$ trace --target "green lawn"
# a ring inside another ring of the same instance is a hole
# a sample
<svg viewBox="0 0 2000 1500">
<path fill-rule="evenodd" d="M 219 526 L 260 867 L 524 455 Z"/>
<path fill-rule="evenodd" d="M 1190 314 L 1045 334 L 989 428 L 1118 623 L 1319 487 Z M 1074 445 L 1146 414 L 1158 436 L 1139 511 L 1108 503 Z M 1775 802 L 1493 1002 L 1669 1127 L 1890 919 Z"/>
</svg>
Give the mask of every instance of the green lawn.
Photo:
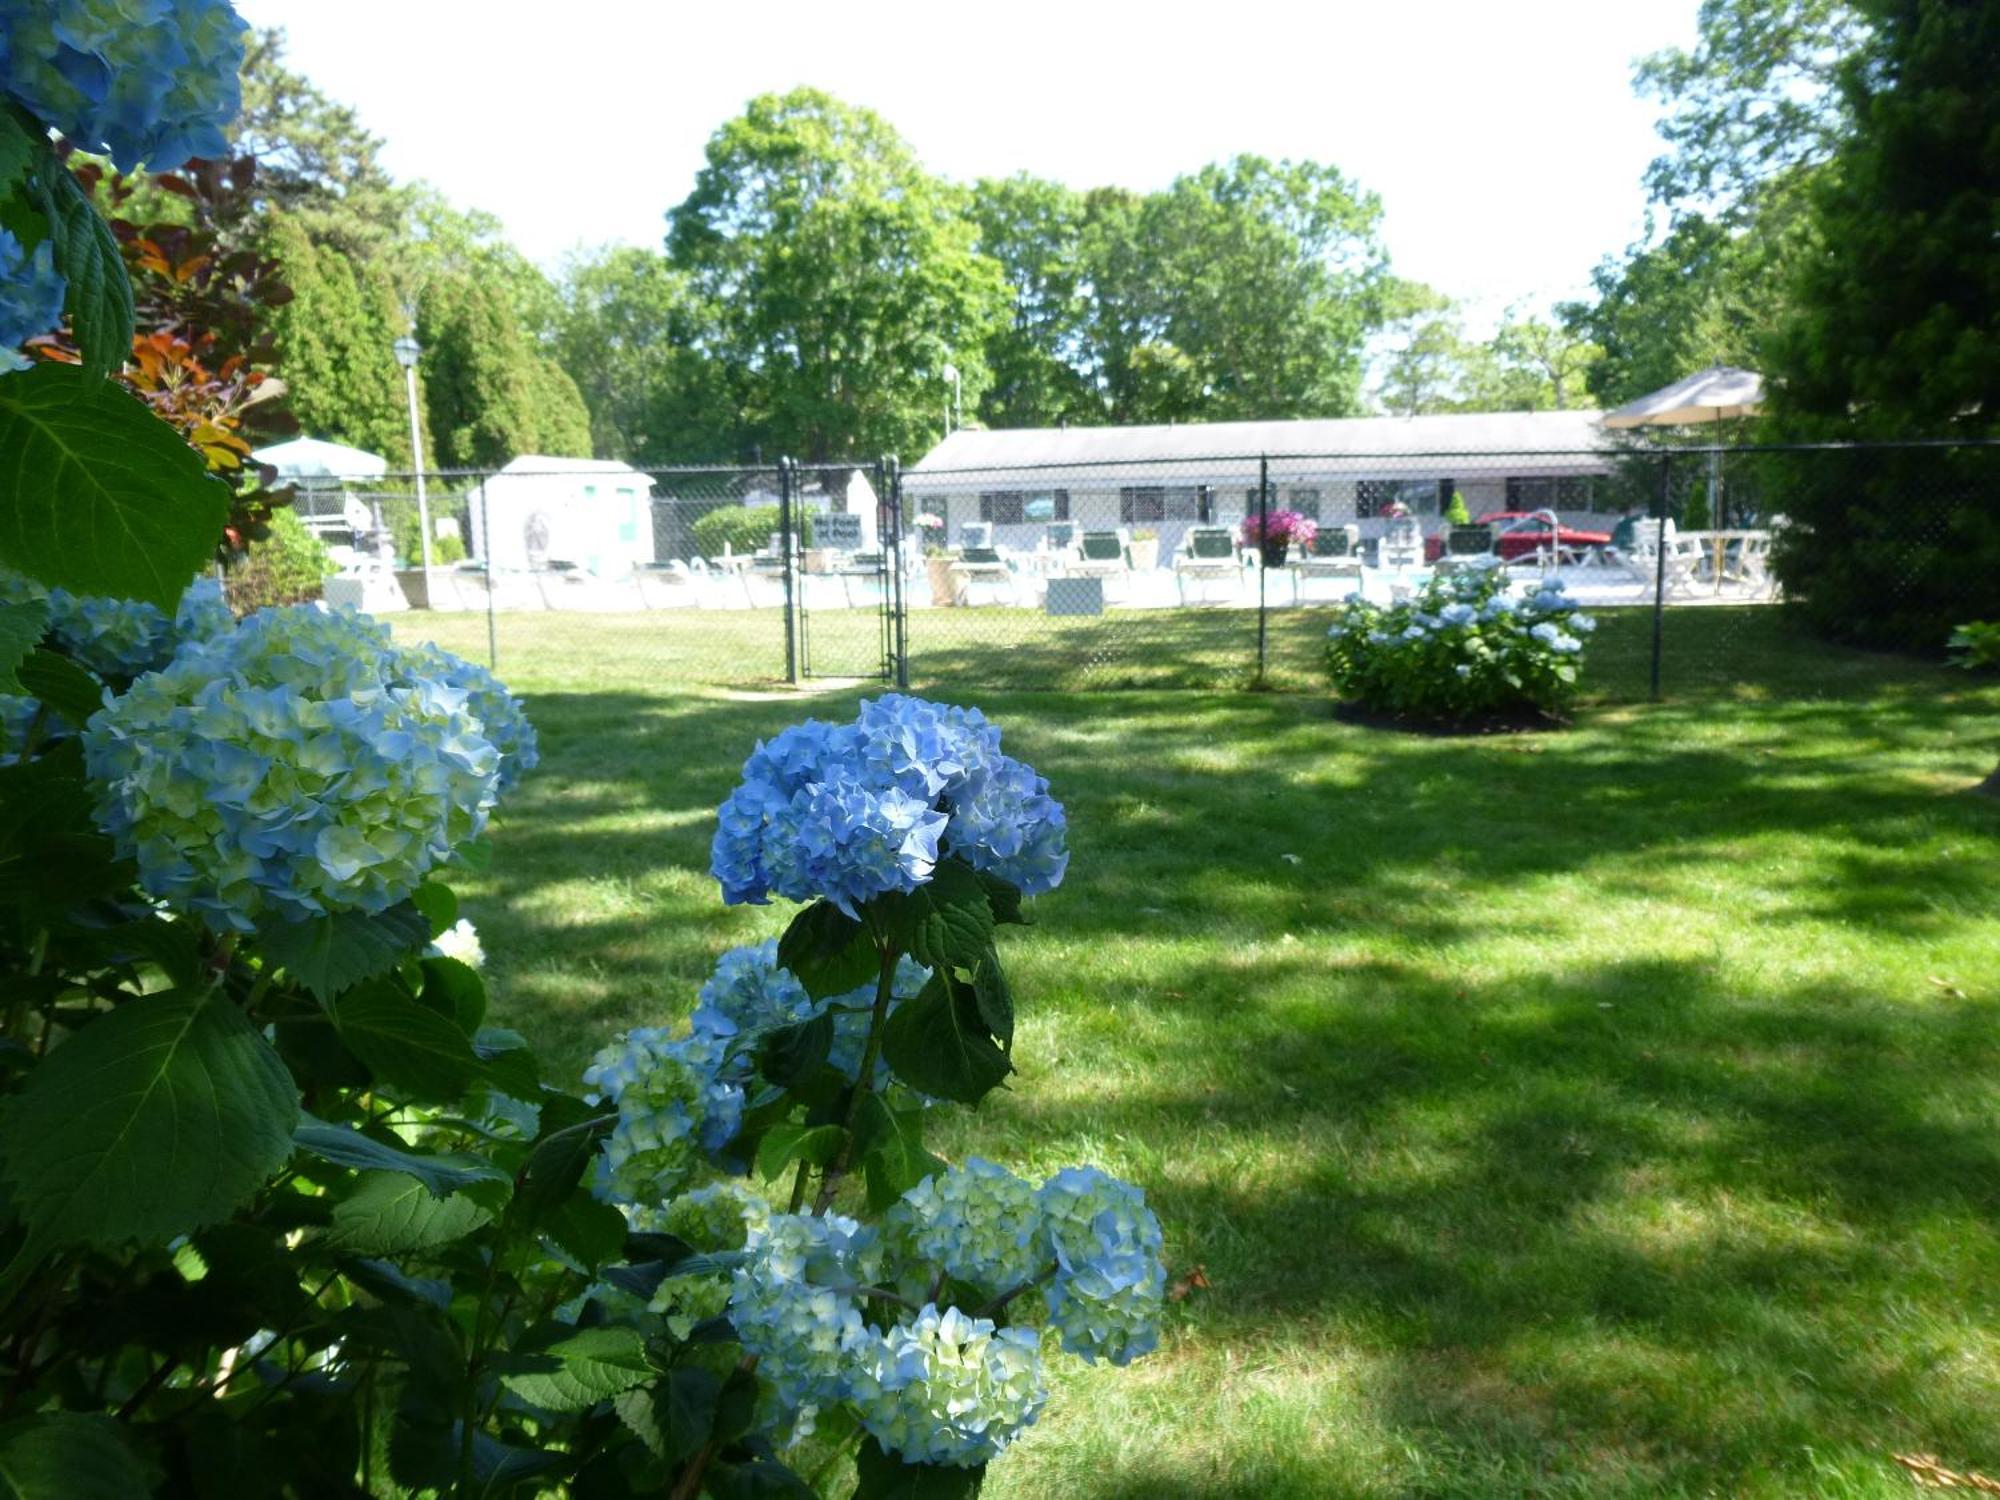
<svg viewBox="0 0 2000 1500">
<path fill-rule="evenodd" d="M 1163 1352 L 1126 1372 L 1064 1366 L 1046 1419 L 994 1472 L 994 1496 L 1903 1496 L 1896 1451 L 2000 1473 L 2000 926 L 2000 805 L 1965 792 L 1994 762 L 2000 694 L 1958 674 L 1806 646 L 1766 612 L 1685 622 L 1675 701 L 1589 707 L 1571 732 L 1451 741 L 1350 728 L 1312 694 L 1165 692 L 1029 694 L 981 690 L 1020 666 L 1013 656 L 965 657 L 950 695 L 983 706 L 1070 807 L 1071 877 L 1008 947 L 1023 1014 L 1015 1085 L 949 1138 L 1027 1171 L 1088 1159 L 1146 1185 L 1178 1271 L 1200 1263 L 1212 1285 L 1172 1309 Z M 779 931 L 785 909 L 723 909 L 705 869 L 712 814 L 752 741 L 807 713 L 846 714 L 854 699 L 685 687 L 654 628 L 508 620 L 501 665 L 542 729 L 545 763 L 514 800 L 489 873 L 463 887 L 488 949 L 502 1017 L 572 1066 L 617 1027 L 682 1015 L 717 951 Z M 1599 667 L 1626 674 L 1641 633 L 1610 626 Z M 485 622 L 445 620 L 439 638 L 479 653 Z"/>
</svg>

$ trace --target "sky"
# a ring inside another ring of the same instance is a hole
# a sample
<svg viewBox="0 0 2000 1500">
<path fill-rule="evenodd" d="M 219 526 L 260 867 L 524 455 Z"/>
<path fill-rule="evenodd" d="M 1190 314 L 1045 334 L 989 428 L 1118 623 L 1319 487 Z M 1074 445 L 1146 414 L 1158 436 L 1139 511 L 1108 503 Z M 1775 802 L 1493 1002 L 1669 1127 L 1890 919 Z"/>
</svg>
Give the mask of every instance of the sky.
<svg viewBox="0 0 2000 1500">
<path fill-rule="evenodd" d="M 1586 289 L 1591 268 L 1643 229 L 1642 170 L 1659 150 L 1652 105 L 1631 92 L 1632 61 L 1658 47 L 1693 44 L 1697 0 L 1406 0 L 1117 4 L 1015 0 L 1001 7 L 893 2 L 694 4 L 652 0 L 236 0 L 249 22 L 288 30 L 290 62 L 387 140 L 386 164 L 401 179 L 429 179 L 461 206 L 495 212 L 523 251 L 552 270 L 569 250 L 608 243 L 659 244 L 665 212 L 690 191 L 709 135 L 754 95 L 809 84 L 883 114 L 932 170 L 961 181 L 1025 171 L 1079 187 L 1161 188 L 1179 173 L 1244 152 L 1328 162 L 1383 200 L 1383 231 L 1395 271 L 1463 299 L 1475 330 L 1515 304 L 1534 311 Z"/>
</svg>

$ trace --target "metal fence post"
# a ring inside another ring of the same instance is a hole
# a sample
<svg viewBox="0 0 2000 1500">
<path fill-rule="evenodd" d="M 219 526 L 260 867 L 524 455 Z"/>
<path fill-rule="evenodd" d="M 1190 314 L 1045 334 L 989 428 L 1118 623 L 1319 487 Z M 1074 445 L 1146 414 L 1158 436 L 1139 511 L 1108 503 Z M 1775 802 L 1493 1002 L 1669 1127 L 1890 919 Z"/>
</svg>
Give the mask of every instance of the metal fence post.
<svg viewBox="0 0 2000 1500">
<path fill-rule="evenodd" d="M 1656 509 L 1656 568 L 1650 677 L 1650 697 L 1652 702 L 1661 702 L 1666 565 L 1668 542 L 1666 530 L 1670 508 L 1672 457 L 1669 453 L 1662 456 L 1662 477 Z"/>
<path fill-rule="evenodd" d="M 789 684 L 798 685 L 800 678 L 796 631 L 794 531 L 795 460 L 782 456 L 779 460 L 780 492 L 780 539 L 784 598 L 783 619 L 786 679 Z"/>
<path fill-rule="evenodd" d="M 1257 533 L 1260 552 L 1258 570 L 1258 621 L 1256 685 L 1262 687 L 1266 683 L 1268 627 L 1266 588 L 1268 568 L 1264 564 L 1265 539 L 1268 534 L 1270 485 L 1268 455 L 1260 455 L 1258 499 L 1259 524 Z"/>
<path fill-rule="evenodd" d="M 497 670 L 499 664 L 497 652 L 496 587 L 495 567 L 490 544 L 490 497 L 486 482 L 490 475 L 481 475 L 479 486 L 480 550 L 485 569 L 486 599 L 490 669 Z"/>
<path fill-rule="evenodd" d="M 910 576 L 902 551 L 902 460 L 892 453 L 888 456 L 889 532 L 896 538 L 896 549 L 890 556 L 897 575 L 892 597 L 895 612 L 890 621 L 890 635 L 896 654 L 896 688 L 905 692 L 910 688 Z"/>
</svg>

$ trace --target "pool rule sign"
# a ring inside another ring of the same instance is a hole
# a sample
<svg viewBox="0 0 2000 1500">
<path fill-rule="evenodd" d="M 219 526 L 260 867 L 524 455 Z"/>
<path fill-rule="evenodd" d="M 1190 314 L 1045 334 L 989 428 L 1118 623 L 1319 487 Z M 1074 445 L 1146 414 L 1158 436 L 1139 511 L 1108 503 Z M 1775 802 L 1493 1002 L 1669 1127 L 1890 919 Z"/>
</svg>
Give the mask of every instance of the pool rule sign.
<svg viewBox="0 0 2000 1500">
<path fill-rule="evenodd" d="M 861 550 L 863 537 L 862 519 L 859 515 L 836 511 L 828 511 L 813 515 L 813 545 L 817 548 L 852 552 Z"/>
</svg>

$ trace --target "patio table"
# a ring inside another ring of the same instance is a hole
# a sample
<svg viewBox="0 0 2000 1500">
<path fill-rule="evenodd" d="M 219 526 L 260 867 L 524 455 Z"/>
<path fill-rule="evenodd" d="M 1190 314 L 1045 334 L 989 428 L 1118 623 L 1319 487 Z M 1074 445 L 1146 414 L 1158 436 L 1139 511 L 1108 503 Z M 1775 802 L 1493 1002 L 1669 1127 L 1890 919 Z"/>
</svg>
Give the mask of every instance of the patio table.
<svg viewBox="0 0 2000 1500">
<path fill-rule="evenodd" d="M 1705 562 L 1714 581 L 1716 593 L 1720 594 L 1726 579 L 1726 555 L 1731 543 L 1747 543 L 1754 539 L 1768 540 L 1770 534 L 1767 529 L 1716 529 L 1712 530 L 1692 530 L 1679 533 L 1680 538 L 1701 544 L 1705 557 Z"/>
</svg>

